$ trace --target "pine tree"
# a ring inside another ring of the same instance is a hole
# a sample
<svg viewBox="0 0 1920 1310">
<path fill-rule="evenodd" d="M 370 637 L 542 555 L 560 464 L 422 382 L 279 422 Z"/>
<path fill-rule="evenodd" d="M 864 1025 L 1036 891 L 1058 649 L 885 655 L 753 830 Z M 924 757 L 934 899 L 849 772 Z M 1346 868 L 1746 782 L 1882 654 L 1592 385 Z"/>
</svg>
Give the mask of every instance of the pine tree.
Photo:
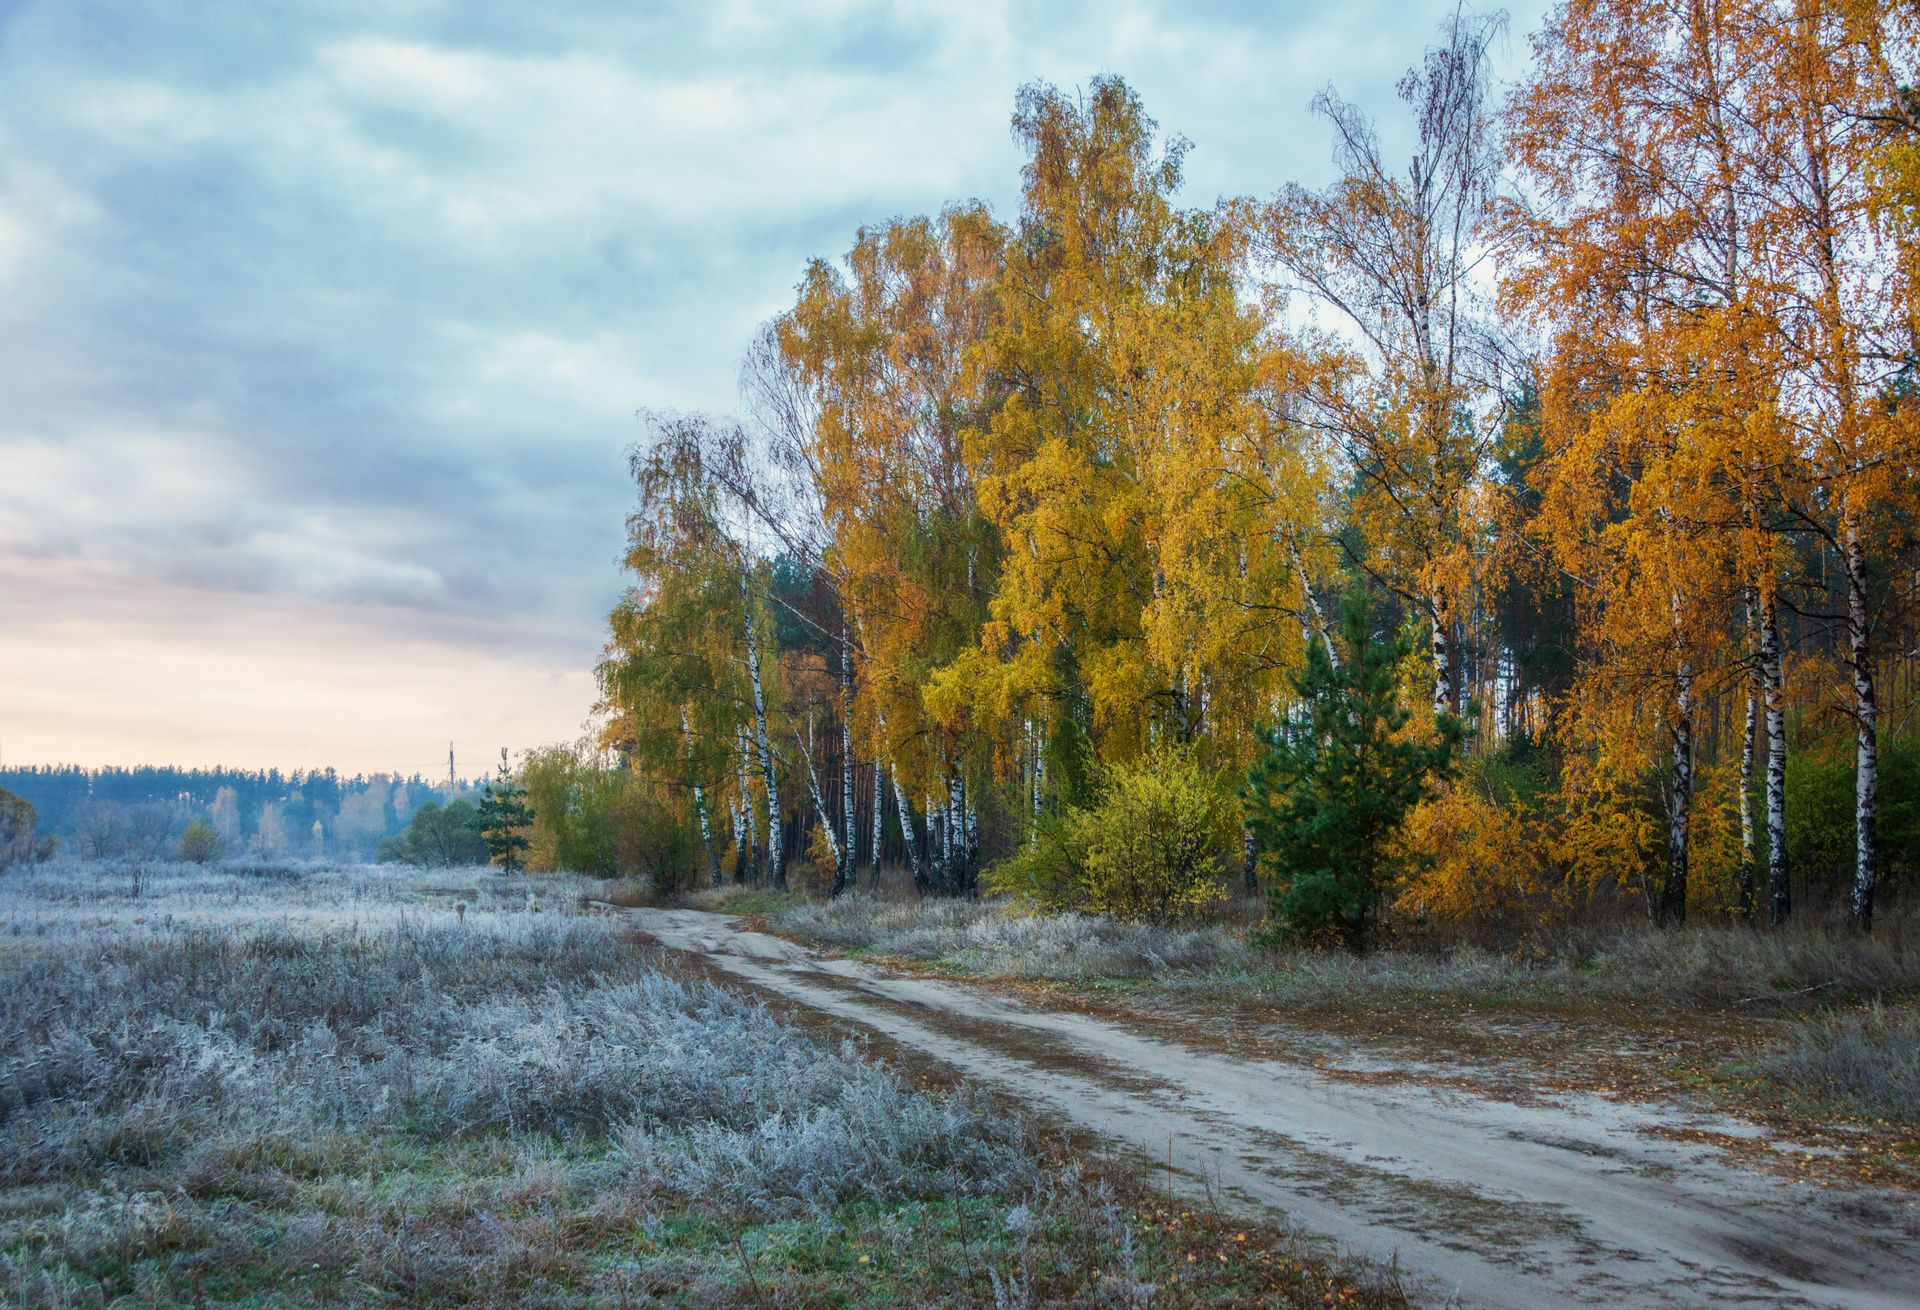
<svg viewBox="0 0 1920 1310">
<path fill-rule="evenodd" d="M 1363 948 L 1375 909 L 1402 869 L 1393 841 L 1407 814 L 1447 776 L 1462 739 L 1461 721 L 1442 714 L 1431 732 L 1407 730 L 1413 714 L 1399 699 L 1397 667 L 1412 651 L 1407 636 L 1382 641 L 1371 633 L 1364 595 L 1355 591 L 1342 602 L 1341 625 L 1348 658 L 1336 664 L 1318 642 L 1307 646 L 1307 666 L 1294 680 L 1300 703 L 1296 714 L 1263 734 L 1267 752 L 1251 768 L 1245 799 L 1250 826 L 1275 878 L 1268 890 L 1274 933 L 1300 941 L 1334 936 L 1353 949 Z"/>
<path fill-rule="evenodd" d="M 490 861 L 510 874 L 521 868 L 520 855 L 530 846 L 523 830 L 531 825 L 533 816 L 526 802 L 526 790 L 515 783 L 506 765 L 506 752 L 504 747 L 497 780 L 489 783 L 479 806 L 476 827 L 486 845 Z"/>
</svg>

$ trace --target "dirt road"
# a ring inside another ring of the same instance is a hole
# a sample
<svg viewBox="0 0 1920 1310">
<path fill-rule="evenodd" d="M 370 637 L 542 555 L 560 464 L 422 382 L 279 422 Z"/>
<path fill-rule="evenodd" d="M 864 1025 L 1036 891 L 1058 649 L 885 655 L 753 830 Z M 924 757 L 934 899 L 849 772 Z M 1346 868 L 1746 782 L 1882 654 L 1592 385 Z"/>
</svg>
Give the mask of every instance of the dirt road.
<svg viewBox="0 0 1920 1310">
<path fill-rule="evenodd" d="M 1059 1115 L 1174 1170 L 1178 1183 L 1232 1208 L 1283 1214 L 1297 1230 L 1373 1260 L 1398 1262 L 1417 1300 L 1427 1304 L 1534 1308 L 1563 1305 L 1920 1307 L 1920 1206 L 1892 1193 L 1841 1193 L 1734 1163 L 1718 1150 L 1657 1135 L 1673 1128 L 1758 1135 L 1743 1122 L 1581 1096 L 1524 1106 L 1405 1081 L 1356 1083 L 1296 1065 L 1241 1060 L 1161 1040 L 1087 1016 L 1039 1009 L 981 988 L 887 974 L 867 964 L 817 955 L 779 938 L 745 931 L 736 918 L 685 910 L 633 910 L 635 924 L 665 946 L 702 955 L 715 968 L 790 1000 L 871 1028 L 984 1084 Z"/>
</svg>

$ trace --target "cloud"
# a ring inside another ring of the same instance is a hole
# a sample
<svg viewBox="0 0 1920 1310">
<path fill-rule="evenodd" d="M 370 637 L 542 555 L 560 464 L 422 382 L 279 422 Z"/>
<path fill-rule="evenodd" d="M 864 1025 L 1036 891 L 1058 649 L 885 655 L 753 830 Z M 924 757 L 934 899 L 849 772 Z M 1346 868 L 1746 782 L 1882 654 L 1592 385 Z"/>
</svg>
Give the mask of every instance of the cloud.
<svg viewBox="0 0 1920 1310">
<path fill-rule="evenodd" d="M 1036 77 L 1071 86 L 1105 70 L 1129 76 L 1166 129 L 1192 137 L 1189 196 L 1196 203 L 1326 176 L 1328 150 L 1305 104 L 1330 78 L 1361 103 L 1391 112 L 1391 84 L 1446 4 L 1413 21 L 1399 4 L 1197 6 L 1137 0 L 1038 7 L 1010 3 L 528 3 L 418 0 L 227 6 L 27 0 L 0 19 L 0 415 L 0 577 L 12 580 L 0 657 L 10 679 L 0 718 L 10 755 L 113 757 L 111 723 L 163 753 L 170 722 L 206 763 L 285 741 L 347 752 L 363 733 L 332 728 L 323 675 L 298 653 L 323 649 L 358 670 L 350 698 L 411 722 L 429 702 L 451 732 L 504 704 L 542 705 L 515 721 L 513 746 L 573 733 L 591 698 L 587 673 L 621 582 L 616 565 L 629 495 L 622 456 L 641 408 L 731 408 L 737 361 L 757 324 L 782 307 L 808 257 L 844 251 L 856 226 L 974 196 L 1011 215 L 1021 164 L 1006 125 L 1016 86 Z M 473 698 L 466 707 L 420 696 L 436 669 Z M 272 700 L 289 667 L 314 680 L 296 697 Z M 60 652 L 112 650 L 110 670 Z M 178 678 L 205 693 L 162 694 Z"/>
</svg>

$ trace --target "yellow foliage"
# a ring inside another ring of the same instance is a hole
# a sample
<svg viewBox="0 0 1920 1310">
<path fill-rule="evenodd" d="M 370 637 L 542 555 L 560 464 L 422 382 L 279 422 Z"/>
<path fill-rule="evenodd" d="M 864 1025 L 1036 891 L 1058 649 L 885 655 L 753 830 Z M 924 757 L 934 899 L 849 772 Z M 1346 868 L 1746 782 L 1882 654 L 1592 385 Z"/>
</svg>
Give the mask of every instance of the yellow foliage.
<svg viewBox="0 0 1920 1310">
<path fill-rule="evenodd" d="M 1737 760 L 1729 760 L 1697 771 L 1689 841 L 1688 899 L 1691 910 L 1731 917 L 1740 911 L 1738 880 L 1741 859 Z"/>
<path fill-rule="evenodd" d="M 1110 771 L 1086 846 L 1086 909 L 1118 918 L 1166 921 L 1190 916 L 1226 898 L 1220 867 L 1237 827 L 1237 809 L 1230 797 L 1189 758 L 1158 752 L 1136 767 L 1120 767 Z"/>
<path fill-rule="evenodd" d="M 1601 702 L 1573 701 L 1563 713 L 1562 736 L 1566 751 L 1557 803 L 1558 822 L 1551 836 L 1552 857 L 1563 872 L 1563 894 L 1571 901 L 1619 890 L 1637 890 L 1665 838 L 1647 800 L 1648 779 L 1653 766 L 1648 733 L 1634 727 L 1636 705 L 1623 697 Z"/>
<path fill-rule="evenodd" d="M 1106 771 L 1098 804 L 1045 824 L 1032 845 L 989 872 L 987 886 L 1043 910 L 1077 909 L 1124 919 L 1164 922 L 1191 917 L 1226 899 L 1221 866 L 1236 842 L 1239 811 L 1230 794 L 1188 754 L 1155 750 L 1136 764 L 1116 766 Z"/>
<path fill-rule="evenodd" d="M 1396 911 L 1445 920 L 1539 915 L 1550 905 L 1553 889 L 1542 825 L 1517 806 L 1495 802 L 1477 790 L 1463 785 L 1419 806 L 1408 817 L 1402 838 L 1420 869 L 1394 895 Z"/>
</svg>

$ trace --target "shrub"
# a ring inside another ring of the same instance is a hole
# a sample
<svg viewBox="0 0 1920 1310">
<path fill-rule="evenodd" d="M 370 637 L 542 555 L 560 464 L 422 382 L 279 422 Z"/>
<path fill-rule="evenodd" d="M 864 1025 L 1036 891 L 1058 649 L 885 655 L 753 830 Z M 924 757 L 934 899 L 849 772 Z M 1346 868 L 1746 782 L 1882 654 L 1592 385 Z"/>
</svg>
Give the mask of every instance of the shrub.
<svg viewBox="0 0 1920 1310">
<path fill-rule="evenodd" d="M 438 802 L 428 801 L 416 811 L 406 831 L 379 843 L 378 859 L 382 862 L 399 861 L 425 866 L 444 867 L 485 864 L 488 858 L 486 845 L 478 830 L 478 811 L 472 803 L 462 798 L 442 807 Z"/>
<path fill-rule="evenodd" d="M 1220 869 L 1235 840 L 1237 809 L 1230 796 L 1186 754 L 1163 751 L 1137 765 L 1113 768 L 1103 782 L 1100 804 L 1091 814 L 1092 830 L 1086 837 L 1085 860 L 1086 909 L 1120 919 L 1156 922 L 1179 920 L 1226 898 Z"/>
<path fill-rule="evenodd" d="M 179 841 L 179 855 L 182 860 L 196 864 L 206 864 L 220 859 L 226 854 L 227 846 L 225 839 L 206 818 L 197 818 L 186 828 Z"/>
<path fill-rule="evenodd" d="M 34 857 L 36 846 L 34 838 L 36 811 L 31 804 L 7 790 L 0 788 L 0 872 L 17 863 L 24 863 Z"/>
<path fill-rule="evenodd" d="M 662 895 L 680 891 L 690 876 L 695 883 L 704 880 L 693 872 L 704 867 L 697 859 L 697 840 L 676 814 L 646 796 L 640 788 L 628 788 L 612 812 L 612 842 L 617 869 L 624 874 L 646 878 Z"/>
<path fill-rule="evenodd" d="M 1851 752 L 1813 749 L 1788 753 L 1786 780 L 1786 814 L 1790 867 L 1809 885 L 1829 891 L 1844 884 L 1853 860 L 1854 779 Z"/>
<path fill-rule="evenodd" d="M 1855 768 L 1851 737 L 1842 745 L 1789 752 L 1786 781 L 1786 812 L 1790 867 L 1810 886 L 1832 894 L 1851 885 L 1854 858 Z M 1920 865 L 1920 735 L 1886 733 L 1880 741 L 1880 771 L 1876 823 L 1884 876 L 1888 881 L 1911 877 Z"/>
<path fill-rule="evenodd" d="M 1089 811 L 1071 808 L 1061 815 L 1043 815 L 1037 822 L 1029 844 L 985 872 L 983 882 L 988 892 L 1006 895 L 1028 907 L 1052 913 L 1074 910 L 1084 905 L 1087 880 L 1087 839 L 1093 826 L 1087 822 Z"/>
<path fill-rule="evenodd" d="M 1537 918 L 1552 904 L 1551 881 L 1545 858 L 1548 840 L 1539 812 L 1502 800 L 1485 789 L 1464 783 L 1417 806 L 1408 816 L 1402 836 L 1416 866 L 1395 892 L 1394 912 L 1451 921 L 1523 921 Z"/>
<path fill-rule="evenodd" d="M 576 743 L 547 746 L 529 753 L 521 767 L 526 800 L 532 812 L 530 867 L 582 872 L 609 877 L 623 871 L 655 871 L 652 859 L 633 861 L 623 858 L 624 816 L 632 813 L 633 792 L 626 769 L 606 764 L 590 739 Z M 654 845 L 658 835 L 646 832 L 641 838 L 642 845 Z"/>
<path fill-rule="evenodd" d="M 1219 871 L 1234 842 L 1236 809 L 1230 795 L 1187 754 L 1156 751 L 1137 765 L 1112 767 L 1102 776 L 1097 804 L 1042 821 L 1030 846 L 994 868 L 988 877 L 988 887 L 1049 911 L 1076 909 L 1124 920 L 1167 922 L 1187 917 L 1226 898 Z"/>
</svg>

